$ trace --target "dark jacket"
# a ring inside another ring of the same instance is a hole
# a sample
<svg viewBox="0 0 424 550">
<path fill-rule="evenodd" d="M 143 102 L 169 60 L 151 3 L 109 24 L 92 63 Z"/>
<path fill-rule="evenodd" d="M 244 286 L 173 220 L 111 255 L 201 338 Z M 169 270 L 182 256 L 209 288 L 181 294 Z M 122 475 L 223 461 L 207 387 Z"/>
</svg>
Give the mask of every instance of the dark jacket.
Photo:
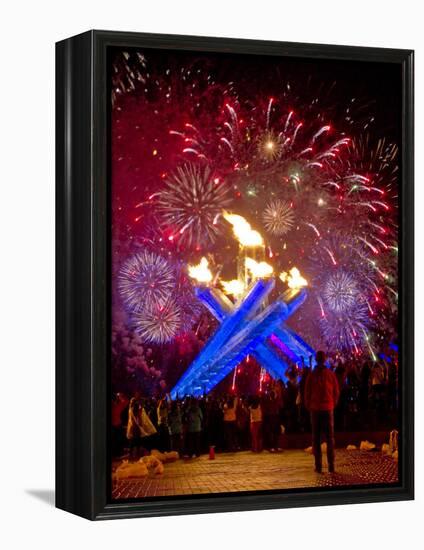
<svg viewBox="0 0 424 550">
<path fill-rule="evenodd" d="M 181 412 L 178 408 L 174 408 L 169 412 L 168 417 L 168 423 L 169 433 L 172 435 L 180 435 L 182 432 L 182 417 Z"/>
<path fill-rule="evenodd" d="M 203 417 L 201 409 L 198 405 L 192 405 L 189 409 L 187 413 L 187 431 L 193 433 L 201 431 L 202 427 L 202 423 Z"/>
</svg>

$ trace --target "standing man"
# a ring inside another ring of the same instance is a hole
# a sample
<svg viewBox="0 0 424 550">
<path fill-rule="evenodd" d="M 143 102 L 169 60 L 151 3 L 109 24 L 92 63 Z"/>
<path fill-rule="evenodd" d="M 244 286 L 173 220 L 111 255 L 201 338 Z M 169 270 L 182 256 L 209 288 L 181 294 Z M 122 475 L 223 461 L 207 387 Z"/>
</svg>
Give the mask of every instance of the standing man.
<svg viewBox="0 0 424 550">
<path fill-rule="evenodd" d="M 322 470 L 321 437 L 324 432 L 327 443 L 327 449 L 328 471 L 334 474 L 334 461 L 335 457 L 334 448 L 335 444 L 334 439 L 334 409 L 337 404 L 339 396 L 339 385 L 335 374 L 325 366 L 325 355 L 323 351 L 316 352 L 316 365 L 314 369 L 308 376 L 305 387 L 305 406 L 311 414 L 313 449 L 315 460 L 315 471 L 321 474 Z"/>
<path fill-rule="evenodd" d="M 112 446 L 112 457 L 119 456 L 122 454 L 125 443 L 125 429 L 127 422 L 123 423 L 122 419 L 124 411 L 128 408 L 129 401 L 124 394 L 118 392 L 112 401 L 111 420 L 112 418 L 112 436 L 111 440 Z"/>
</svg>

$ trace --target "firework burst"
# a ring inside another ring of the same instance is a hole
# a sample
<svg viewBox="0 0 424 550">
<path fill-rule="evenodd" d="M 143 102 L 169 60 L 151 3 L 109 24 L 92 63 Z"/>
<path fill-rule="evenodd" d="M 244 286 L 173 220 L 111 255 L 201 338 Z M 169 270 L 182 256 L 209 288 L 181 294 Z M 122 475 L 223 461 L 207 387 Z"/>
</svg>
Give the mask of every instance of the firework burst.
<svg viewBox="0 0 424 550">
<path fill-rule="evenodd" d="M 354 351 L 363 350 L 365 346 L 370 347 L 368 340 L 368 331 L 373 324 L 376 312 L 383 305 L 383 292 L 376 282 L 376 273 L 373 259 L 369 255 L 366 248 L 360 239 L 354 236 L 342 233 L 336 233 L 330 237 L 322 238 L 309 260 L 309 275 L 311 282 L 310 293 L 318 308 L 319 325 L 323 340 L 329 345 L 338 345 Z M 313 317 L 318 317 L 314 312 Z"/>
<path fill-rule="evenodd" d="M 160 192 L 157 202 L 157 209 L 168 229 L 177 235 L 179 244 L 192 248 L 200 248 L 214 243 L 220 231 L 220 227 L 216 220 L 218 216 L 230 201 L 227 190 L 221 181 L 213 176 L 212 172 L 209 168 L 191 164 L 185 164 L 177 169 L 165 182 L 165 188 Z"/>
<path fill-rule="evenodd" d="M 285 170 L 287 163 L 296 162 L 308 169 L 322 169 L 325 164 L 338 156 L 345 147 L 350 143 L 350 139 L 342 135 L 336 135 L 329 124 L 315 123 L 308 127 L 303 120 L 299 120 L 294 111 L 287 111 L 276 108 L 276 102 L 271 98 L 263 114 L 256 106 L 254 110 L 260 117 L 253 119 L 247 115 L 240 116 L 240 110 L 229 104 L 225 104 L 226 121 L 216 129 L 216 138 L 218 145 L 211 144 L 211 140 L 205 140 L 197 128 L 188 124 L 183 132 L 174 133 L 184 139 L 184 143 L 195 143 L 195 147 L 190 148 L 184 147 L 183 151 L 213 165 L 225 166 L 231 170 L 243 171 L 248 174 L 266 169 L 274 174 Z M 244 119 L 250 119 L 251 124 L 247 127 Z"/>
<path fill-rule="evenodd" d="M 367 344 L 368 340 L 368 329 L 369 323 L 367 306 L 363 303 L 359 302 L 350 307 L 348 312 L 335 312 L 329 311 L 320 321 L 323 337 L 329 349 L 334 349 L 346 351 L 353 351 L 357 352 Z"/>
<path fill-rule="evenodd" d="M 272 131 L 267 130 L 258 137 L 257 143 L 258 153 L 260 157 L 266 162 L 274 162 L 281 156 L 283 143 L 279 135 Z"/>
<path fill-rule="evenodd" d="M 186 142 L 196 141 L 195 147 L 182 151 L 224 172 L 229 183 L 246 199 L 257 197 L 259 201 L 270 194 L 293 203 L 295 210 L 300 205 L 302 212 L 298 223 L 310 233 L 311 244 L 324 226 L 345 226 L 347 217 L 351 220 L 352 229 L 363 238 L 366 245 L 375 254 L 387 251 L 397 237 L 397 229 L 390 220 L 390 211 L 397 200 L 397 181 L 398 175 L 397 146 L 381 138 L 374 144 L 368 136 L 357 139 L 352 139 L 325 120 L 323 112 L 308 119 L 300 119 L 294 110 L 284 110 L 285 102 L 271 98 L 265 108 L 258 105 L 251 109 L 250 115 L 243 111 L 240 101 L 233 105 L 226 104 L 223 112 L 228 118 L 216 128 L 216 144 L 212 146 L 210 139 L 202 140 L 202 131 L 189 125 L 178 135 Z M 255 191 L 253 196 L 250 189 L 252 177 L 255 181 Z M 303 231 L 299 235 L 304 243 L 305 236 Z"/>
<path fill-rule="evenodd" d="M 138 312 L 147 308 L 152 309 L 155 304 L 160 305 L 164 304 L 175 288 L 175 271 L 173 267 L 166 259 L 152 252 L 145 250 L 134 255 L 127 260 L 121 268 L 117 277 L 118 290 L 127 308 L 131 311 Z"/>
<path fill-rule="evenodd" d="M 174 299 L 168 299 L 163 304 L 155 303 L 150 306 L 134 313 L 132 319 L 135 331 L 145 343 L 160 344 L 164 344 L 171 341 L 178 333 L 181 327 L 181 314 L 180 309 L 177 303 Z"/>
<path fill-rule="evenodd" d="M 262 218 L 265 227 L 268 232 L 276 236 L 282 236 L 289 232 L 293 225 L 295 218 L 293 210 L 288 202 L 277 199 L 271 201 L 266 207 L 263 213 Z"/>
<path fill-rule="evenodd" d="M 347 294 L 354 291 L 365 297 L 379 290 L 375 280 L 375 261 L 369 253 L 367 248 L 358 236 L 341 232 L 335 232 L 334 234 L 321 238 L 318 245 L 311 251 L 308 267 L 321 297 L 327 292 L 328 297 L 333 296 L 333 291 L 342 290 L 344 286 Z"/>
<path fill-rule="evenodd" d="M 354 278 L 349 274 L 341 270 L 340 270 L 330 276 L 326 282 L 323 291 L 323 297 L 324 301 L 333 312 L 347 312 L 353 307 L 354 307 L 360 297 L 360 292 L 357 284 Z"/>
</svg>

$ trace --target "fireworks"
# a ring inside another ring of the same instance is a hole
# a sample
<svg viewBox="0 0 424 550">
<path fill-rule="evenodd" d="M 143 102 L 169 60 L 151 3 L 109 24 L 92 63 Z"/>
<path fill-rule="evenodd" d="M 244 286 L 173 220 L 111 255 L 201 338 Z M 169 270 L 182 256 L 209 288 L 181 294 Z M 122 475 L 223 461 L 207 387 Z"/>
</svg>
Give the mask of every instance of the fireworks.
<svg viewBox="0 0 424 550">
<path fill-rule="evenodd" d="M 378 288 L 374 279 L 376 262 L 368 249 L 357 235 L 340 231 L 324 237 L 320 238 L 318 247 L 312 249 L 309 259 L 309 269 L 314 275 L 315 282 L 321 289 L 322 294 L 329 278 L 338 275 L 335 284 L 346 283 L 350 277 L 358 287 L 358 292 L 366 295 Z"/>
<path fill-rule="evenodd" d="M 209 168 L 191 164 L 185 164 L 177 169 L 166 181 L 164 190 L 160 192 L 157 204 L 157 208 L 169 230 L 178 235 L 179 243 L 190 248 L 210 245 L 214 243 L 220 231 L 220 227 L 216 219 L 222 211 L 229 203 L 229 199 L 226 187 L 218 180 L 214 178 Z"/>
<path fill-rule="evenodd" d="M 201 307 L 193 292 L 193 288 L 185 272 L 183 265 L 179 263 L 174 264 L 160 256 L 151 252 L 145 250 L 132 256 L 124 264 L 118 274 L 118 288 L 129 315 L 134 328 L 144 342 L 161 344 L 168 342 L 178 335 L 189 330 L 201 313 Z"/>
<path fill-rule="evenodd" d="M 143 54 L 139 52 L 129 52 L 125 51 L 119 53 L 115 58 L 112 69 L 112 104 L 115 104 L 118 96 L 135 90 L 137 83 L 146 83 L 146 60 Z"/>
<path fill-rule="evenodd" d="M 162 305 L 169 297 L 175 287 L 175 271 L 172 265 L 164 258 L 152 252 L 145 250 L 134 255 L 124 263 L 119 272 L 117 278 L 117 285 L 121 296 L 126 306 L 130 311 L 139 312 L 147 308 L 152 309 L 155 304 Z"/>
<path fill-rule="evenodd" d="M 329 92 L 330 82 L 308 88 L 300 78 L 296 83 L 301 93 L 296 94 L 293 85 L 269 77 L 267 86 L 252 84 L 247 76 L 234 67 L 229 84 L 213 63 L 193 60 L 163 64 L 153 70 L 149 55 L 134 51 L 117 55 L 114 61 L 113 88 L 115 103 L 115 154 L 117 167 L 122 156 L 132 172 L 119 174 L 124 196 L 122 207 L 129 214 L 124 223 L 118 213 L 120 228 L 134 239 L 156 251 L 173 272 L 174 282 L 170 285 L 169 274 L 160 274 L 149 282 L 138 284 L 130 269 L 121 269 L 117 279 L 120 292 L 128 309 L 144 313 L 145 302 L 163 304 L 171 298 L 188 324 L 198 314 L 194 311 L 183 315 L 183 296 L 193 296 L 191 282 L 183 289 L 178 283 L 177 261 L 186 265 L 202 255 L 223 268 L 235 250 L 229 229 L 223 221 L 228 212 L 238 212 L 233 228 L 241 246 L 259 246 L 272 261 L 276 274 L 291 269 L 295 263 L 307 277 L 310 297 L 302 313 L 315 321 L 317 345 L 322 342 L 352 350 L 369 347 L 367 336 L 374 319 L 391 321 L 396 313 L 397 287 L 397 213 L 398 153 L 396 145 L 376 135 L 367 98 L 339 95 L 335 98 Z M 263 238 L 248 225 L 239 223 L 241 219 L 263 223 Z M 148 123 L 149 135 L 139 129 Z M 267 89 L 274 97 L 263 96 L 263 89 Z M 187 324 L 184 320 L 176 334 Z M 132 223 L 138 223 L 132 234 Z"/>
<path fill-rule="evenodd" d="M 188 331 L 198 319 L 203 311 L 202 305 L 194 293 L 193 286 L 185 272 L 185 270 L 182 265 L 177 278 L 177 284 L 175 289 L 174 298 L 178 305 L 181 319 L 181 326 L 178 334 Z"/>
<path fill-rule="evenodd" d="M 248 113 L 243 111 L 240 101 L 235 105 L 225 104 L 226 121 L 216 128 L 217 145 L 201 138 L 202 129 L 187 126 L 180 136 L 186 140 L 196 139 L 196 156 L 205 162 L 225 172 L 227 181 L 234 186 L 238 194 L 256 205 L 273 195 L 278 198 L 272 199 L 262 211 L 262 218 L 270 235 L 279 238 L 293 228 L 295 221 L 299 224 L 296 231 L 291 233 L 291 249 L 319 247 L 318 239 L 325 228 L 341 229 L 348 223 L 373 254 L 378 255 L 393 246 L 393 238 L 397 238 L 396 224 L 386 222 L 393 204 L 396 200 L 396 185 L 398 173 L 397 147 L 382 138 L 374 146 L 369 138 L 352 139 L 343 133 L 338 133 L 335 126 L 324 122 L 322 113 L 312 116 L 313 103 L 303 110 L 311 111 L 311 119 L 300 119 L 294 110 L 285 110 L 286 102 L 271 98 L 262 110 L 258 104 Z M 289 204 L 291 210 L 284 208 L 283 203 Z"/>
<path fill-rule="evenodd" d="M 333 312 L 347 312 L 356 304 L 360 296 L 358 285 L 351 275 L 343 271 L 338 271 L 331 275 L 326 282 L 323 291 L 323 297 L 325 302 Z"/>
<path fill-rule="evenodd" d="M 280 156 L 282 152 L 282 142 L 280 136 L 272 131 L 266 131 L 258 137 L 257 145 L 258 149 L 259 156 L 266 162 L 275 162 Z"/>
<path fill-rule="evenodd" d="M 324 338 L 329 350 L 353 351 L 358 352 L 368 341 L 368 332 L 369 319 L 367 307 L 364 303 L 355 303 L 355 305 L 349 308 L 349 312 L 328 312 L 321 318 L 320 323 Z"/>
<path fill-rule="evenodd" d="M 226 167 L 230 170 L 242 171 L 247 174 L 260 173 L 265 170 L 267 174 L 284 174 L 289 167 L 290 171 L 295 164 L 306 170 L 318 171 L 340 155 L 343 149 L 350 145 L 350 139 L 342 135 L 329 137 L 333 133 L 331 125 L 325 124 L 307 126 L 292 110 L 284 110 L 272 97 L 263 112 L 256 106 L 251 111 L 257 113 L 257 118 L 252 117 L 229 104 L 224 105 L 227 118 L 223 124 L 216 128 L 216 136 L 217 144 L 203 138 L 199 129 L 186 125 L 185 131 L 175 133 L 184 139 L 185 143 L 195 142 L 197 147 L 184 150 L 191 155 L 195 154 L 198 158 L 215 166 Z M 248 127 L 241 123 L 246 117 L 252 122 Z"/>
<path fill-rule="evenodd" d="M 142 340 L 147 343 L 164 344 L 172 340 L 178 333 L 181 326 L 181 311 L 176 301 L 172 299 L 168 299 L 162 304 L 157 303 L 143 309 L 134 313 L 132 318 L 135 332 L 139 335 Z"/>
<path fill-rule="evenodd" d="M 288 202 L 277 199 L 271 201 L 266 207 L 262 215 L 262 219 L 265 227 L 268 232 L 276 236 L 282 236 L 289 232 L 293 225 L 295 217 L 292 208 Z"/>
<path fill-rule="evenodd" d="M 321 245 L 312 255 L 309 260 L 309 269 L 312 275 L 313 284 L 310 290 L 312 298 L 316 300 L 318 307 L 319 326 L 324 340 L 330 346 L 338 342 L 346 349 L 360 350 L 369 345 L 365 337 L 373 323 L 373 317 L 382 299 L 382 292 L 375 279 L 374 260 L 370 258 L 367 249 L 359 239 L 345 233 L 336 233 L 330 237 L 321 240 Z"/>
</svg>

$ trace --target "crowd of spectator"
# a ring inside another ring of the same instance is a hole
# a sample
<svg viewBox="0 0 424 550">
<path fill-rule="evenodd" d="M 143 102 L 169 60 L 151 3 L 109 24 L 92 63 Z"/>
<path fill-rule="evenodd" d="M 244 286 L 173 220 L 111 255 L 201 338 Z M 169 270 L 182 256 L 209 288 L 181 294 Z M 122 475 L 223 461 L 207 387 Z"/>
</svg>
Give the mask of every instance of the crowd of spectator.
<svg viewBox="0 0 424 550">
<path fill-rule="evenodd" d="M 219 451 L 251 450 L 258 453 L 265 448 L 271 452 L 281 451 L 281 433 L 293 434 L 311 432 L 310 414 L 305 402 L 305 390 L 311 370 L 311 360 L 308 366 L 304 363 L 290 367 L 286 372 L 287 382 L 271 381 L 257 395 L 237 395 L 237 391 L 222 395 L 213 393 L 197 398 L 186 396 L 173 400 L 167 395 L 160 398 L 144 397 L 137 392 L 130 398 L 120 393 L 115 394 L 112 401 L 112 454 L 119 457 L 128 451 L 131 458 L 137 458 L 154 447 L 162 451 L 176 450 L 183 456 L 195 457 L 213 448 Z M 335 430 L 340 431 L 385 429 L 396 424 L 398 404 L 398 371 L 396 361 L 370 362 L 330 360 L 327 367 L 334 372 L 338 382 L 338 399 L 334 414 Z"/>
</svg>

